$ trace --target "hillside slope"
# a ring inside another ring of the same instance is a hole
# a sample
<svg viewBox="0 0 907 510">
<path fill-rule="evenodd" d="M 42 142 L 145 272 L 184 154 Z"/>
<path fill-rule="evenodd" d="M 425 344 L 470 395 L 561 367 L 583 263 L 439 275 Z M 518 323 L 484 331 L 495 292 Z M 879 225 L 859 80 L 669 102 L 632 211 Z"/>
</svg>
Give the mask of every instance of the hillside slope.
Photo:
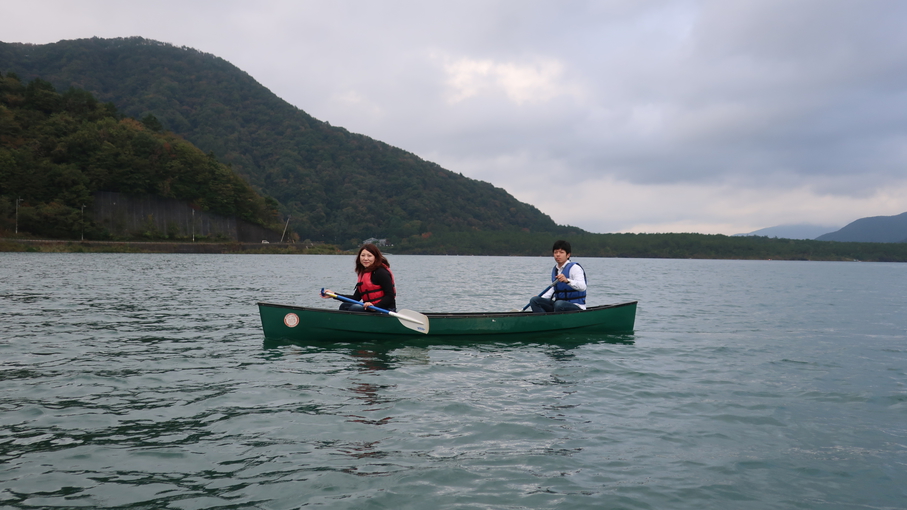
<svg viewBox="0 0 907 510">
<path fill-rule="evenodd" d="M 14 74 L 0 75 L 0 230 L 20 231 L 56 238 L 90 237 L 102 238 L 112 233 L 86 222 L 86 211 L 91 218 L 96 192 L 120 192 L 134 196 L 158 196 L 184 202 L 186 208 L 240 219 L 265 227 L 276 227 L 276 203 L 259 195 L 237 174 L 185 140 L 170 133 L 161 133 L 151 118 L 147 125 L 131 118 L 122 118 L 112 105 L 99 103 L 90 93 L 75 88 L 59 95 L 50 83 L 36 78 L 25 85 Z"/>
<path fill-rule="evenodd" d="M 94 38 L 38 45 L 0 43 L 0 72 L 15 71 L 23 80 L 41 76 L 61 90 L 73 86 L 90 91 L 103 101 L 114 103 L 121 112 L 141 119 L 152 113 L 165 128 L 179 134 L 232 167 L 256 187 L 279 201 L 284 213 L 291 215 L 291 227 L 303 237 L 346 244 L 369 236 L 399 238 L 442 231 L 496 231 L 519 230 L 556 232 L 561 229 L 546 215 L 488 183 L 464 177 L 400 149 L 315 119 L 279 98 L 226 60 L 191 49 L 139 38 L 113 39 Z"/>
<path fill-rule="evenodd" d="M 907 212 L 893 216 L 879 216 L 862 218 L 850 223 L 839 230 L 817 237 L 816 240 L 825 241 L 856 242 L 879 242 L 888 243 L 907 242 Z"/>
</svg>

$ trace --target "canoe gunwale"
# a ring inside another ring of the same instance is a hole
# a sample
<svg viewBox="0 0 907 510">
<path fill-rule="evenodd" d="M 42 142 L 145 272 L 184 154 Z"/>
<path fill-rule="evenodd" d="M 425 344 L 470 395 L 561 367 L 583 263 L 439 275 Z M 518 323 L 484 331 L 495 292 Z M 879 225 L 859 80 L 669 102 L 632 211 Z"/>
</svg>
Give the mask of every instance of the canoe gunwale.
<svg viewBox="0 0 907 510">
<path fill-rule="evenodd" d="M 434 318 L 441 319 L 449 318 L 454 319 L 459 318 L 468 319 L 516 317 L 529 317 L 560 316 L 576 314 L 581 314 L 615 308 L 637 305 L 638 301 L 629 301 L 620 303 L 589 307 L 585 310 L 576 310 L 538 314 L 530 312 L 425 312 L 424 315 L 430 319 Z M 370 312 L 361 312 L 290 305 L 262 302 L 257 302 L 258 307 L 263 306 L 286 309 L 291 309 L 310 312 L 364 316 L 387 317 L 386 315 Z"/>
</svg>

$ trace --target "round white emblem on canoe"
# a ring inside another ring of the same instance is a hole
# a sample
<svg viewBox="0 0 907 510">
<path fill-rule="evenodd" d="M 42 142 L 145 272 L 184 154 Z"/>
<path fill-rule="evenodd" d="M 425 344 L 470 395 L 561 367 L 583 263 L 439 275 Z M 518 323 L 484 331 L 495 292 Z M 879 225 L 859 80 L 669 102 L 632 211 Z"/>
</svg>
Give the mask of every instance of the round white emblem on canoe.
<svg viewBox="0 0 907 510">
<path fill-rule="evenodd" d="M 286 326 L 292 328 L 298 325 L 300 321 L 298 316 L 294 313 L 288 313 L 284 318 L 284 322 Z"/>
</svg>

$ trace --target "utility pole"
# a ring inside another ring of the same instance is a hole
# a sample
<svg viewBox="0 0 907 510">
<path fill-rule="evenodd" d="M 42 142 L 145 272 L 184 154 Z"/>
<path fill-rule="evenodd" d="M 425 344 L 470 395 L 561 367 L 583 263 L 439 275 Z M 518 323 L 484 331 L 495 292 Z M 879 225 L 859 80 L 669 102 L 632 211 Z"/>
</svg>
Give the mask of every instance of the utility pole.
<svg viewBox="0 0 907 510">
<path fill-rule="evenodd" d="M 81 207 L 81 217 L 80 221 L 81 229 L 81 240 L 84 241 L 84 208 L 87 207 L 83 204 Z"/>
<path fill-rule="evenodd" d="M 280 242 L 283 243 L 284 239 L 288 226 L 288 224 L 290 220 L 290 216 L 288 215 L 287 221 Z"/>
<path fill-rule="evenodd" d="M 22 199 L 17 197 L 16 202 L 16 211 L 15 230 L 16 235 L 18 232 L 18 216 L 19 204 Z"/>
</svg>

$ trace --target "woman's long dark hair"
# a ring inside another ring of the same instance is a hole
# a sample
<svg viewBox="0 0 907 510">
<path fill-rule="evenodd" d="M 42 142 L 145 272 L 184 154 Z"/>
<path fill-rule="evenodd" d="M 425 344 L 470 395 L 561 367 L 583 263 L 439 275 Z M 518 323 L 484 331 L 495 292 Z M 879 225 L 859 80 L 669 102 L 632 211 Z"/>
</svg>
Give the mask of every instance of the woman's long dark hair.
<svg viewBox="0 0 907 510">
<path fill-rule="evenodd" d="M 390 265 L 387 259 L 382 254 L 380 250 L 375 244 L 367 243 L 360 247 L 360 248 L 357 252 L 355 263 L 356 274 L 361 274 L 365 272 L 372 272 L 383 265 L 389 267 Z M 360 263 L 360 256 L 363 250 L 369 251 L 375 258 L 375 262 L 367 268 Z"/>
</svg>

